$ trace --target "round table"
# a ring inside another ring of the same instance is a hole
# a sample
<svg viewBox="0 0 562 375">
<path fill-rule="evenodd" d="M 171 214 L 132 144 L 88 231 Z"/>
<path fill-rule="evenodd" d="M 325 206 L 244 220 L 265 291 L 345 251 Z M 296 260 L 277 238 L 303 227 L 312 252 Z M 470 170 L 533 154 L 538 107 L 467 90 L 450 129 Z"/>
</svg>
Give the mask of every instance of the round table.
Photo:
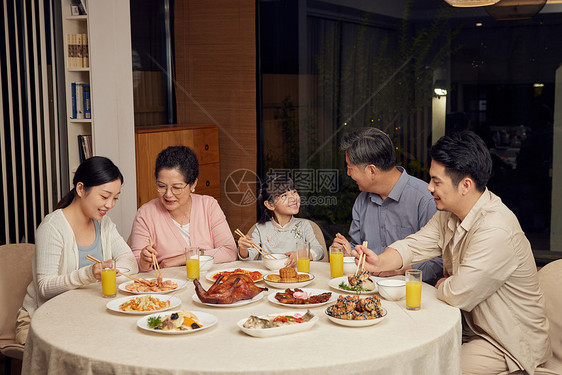
<svg viewBox="0 0 562 375">
<path fill-rule="evenodd" d="M 194 286 L 190 284 L 173 294 L 181 299 L 183 309 L 213 313 L 218 319 L 218 324 L 205 330 L 184 335 L 165 335 L 142 330 L 135 325 L 140 316 L 118 313 L 105 309 L 108 299 L 102 298 L 99 284 L 66 292 L 46 302 L 34 313 L 25 351 L 22 374 L 196 374 L 382 374 L 460 374 L 461 332 L 461 316 L 459 310 L 437 300 L 434 288 L 424 283 L 422 293 L 422 308 L 418 311 L 406 311 L 404 300 L 396 302 L 382 300 L 382 306 L 388 310 L 388 316 L 378 324 L 366 327 L 344 327 L 331 322 L 324 313 L 327 305 L 310 309 L 320 320 L 309 330 L 289 335 L 267 338 L 255 338 L 242 333 L 235 323 L 241 319 L 254 315 L 272 314 L 299 310 L 273 304 L 267 300 L 267 295 L 279 291 L 271 287 L 262 300 L 239 307 L 212 307 L 193 302 Z M 310 271 L 317 277 L 306 288 L 329 289 L 329 263 L 312 262 Z M 259 268 L 265 270 L 261 262 L 235 262 L 213 266 L 209 272 L 234 267 Z M 162 269 L 164 277 L 185 279 L 185 267 Z M 206 288 L 212 284 L 202 277 L 202 284 Z M 118 297 L 129 295 L 118 291 Z M 153 273 L 144 277 L 153 278 Z"/>
</svg>

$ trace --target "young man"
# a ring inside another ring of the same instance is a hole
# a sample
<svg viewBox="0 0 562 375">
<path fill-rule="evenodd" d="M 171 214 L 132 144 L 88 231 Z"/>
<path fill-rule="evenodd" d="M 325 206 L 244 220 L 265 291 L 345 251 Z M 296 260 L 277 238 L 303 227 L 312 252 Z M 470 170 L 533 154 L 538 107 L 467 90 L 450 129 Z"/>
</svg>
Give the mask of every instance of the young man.
<svg viewBox="0 0 562 375">
<path fill-rule="evenodd" d="M 516 216 L 486 186 L 491 173 L 492 163 L 488 149 L 482 140 L 472 132 L 463 132 L 441 138 L 431 149 L 430 183 L 428 188 L 434 197 L 438 212 L 421 230 L 405 239 L 393 243 L 379 256 L 358 245 L 353 253 L 357 257 L 363 252 L 367 254 L 367 268 L 374 272 L 398 269 L 411 263 L 426 260 L 442 254 L 445 276 L 437 282 L 437 297 L 462 311 L 463 319 L 462 374 L 494 374 L 518 371 L 531 374 L 552 373 L 547 370 L 537 368 L 549 359 L 551 353 L 548 322 L 546 317 L 544 297 L 538 282 L 535 262 L 530 245 L 521 229 Z"/>
<path fill-rule="evenodd" d="M 347 173 L 357 184 L 361 192 L 354 203 L 349 233 L 353 246 L 368 241 L 369 248 L 379 255 L 390 244 L 411 234 L 422 228 L 437 211 L 431 195 L 427 190 L 427 183 L 407 174 L 404 168 L 395 166 L 395 148 L 389 136 L 378 129 L 369 127 L 356 130 L 343 139 L 341 148 L 346 154 Z M 423 281 L 433 285 L 443 274 L 442 258 L 440 257 L 412 266 L 422 270 Z M 351 252 L 351 244 L 339 233 L 334 240 L 334 244 L 343 246 Z M 379 276 L 388 276 L 405 273 L 405 269 L 383 273 Z"/>
</svg>

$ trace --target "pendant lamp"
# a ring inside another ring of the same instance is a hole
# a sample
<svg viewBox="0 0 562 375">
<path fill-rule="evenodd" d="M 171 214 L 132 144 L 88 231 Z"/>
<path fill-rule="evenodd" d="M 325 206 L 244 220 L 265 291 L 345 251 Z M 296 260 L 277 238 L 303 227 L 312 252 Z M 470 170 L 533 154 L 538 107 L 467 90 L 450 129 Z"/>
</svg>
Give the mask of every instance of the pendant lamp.
<svg viewBox="0 0 562 375">
<path fill-rule="evenodd" d="M 493 5 L 499 2 L 501 0 L 445 0 L 447 3 L 455 7 L 475 7 L 488 6 Z"/>
<path fill-rule="evenodd" d="M 530 18 L 536 15 L 544 6 L 547 0 L 501 0 L 494 5 L 485 8 L 489 15 L 498 20 L 517 20 Z"/>
</svg>

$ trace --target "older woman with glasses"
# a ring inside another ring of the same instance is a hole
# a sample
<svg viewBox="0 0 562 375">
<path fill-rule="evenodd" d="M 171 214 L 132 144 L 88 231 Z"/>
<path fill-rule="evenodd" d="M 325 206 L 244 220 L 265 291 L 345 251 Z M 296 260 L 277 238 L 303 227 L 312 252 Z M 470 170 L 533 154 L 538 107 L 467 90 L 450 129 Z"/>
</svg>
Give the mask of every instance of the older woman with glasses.
<svg viewBox="0 0 562 375">
<path fill-rule="evenodd" d="M 216 200 L 210 196 L 193 194 L 198 181 L 199 167 L 196 155 L 190 148 L 183 146 L 173 146 L 161 151 L 157 157 L 155 170 L 157 198 L 140 207 L 134 221 L 130 238 L 131 248 L 138 262 L 141 271 L 149 271 L 153 264 L 153 254 L 157 259 L 160 267 L 169 267 L 185 265 L 185 249 L 189 247 L 198 247 L 205 251 L 205 255 L 213 255 L 215 264 L 236 260 L 236 245 L 224 214 Z"/>
</svg>

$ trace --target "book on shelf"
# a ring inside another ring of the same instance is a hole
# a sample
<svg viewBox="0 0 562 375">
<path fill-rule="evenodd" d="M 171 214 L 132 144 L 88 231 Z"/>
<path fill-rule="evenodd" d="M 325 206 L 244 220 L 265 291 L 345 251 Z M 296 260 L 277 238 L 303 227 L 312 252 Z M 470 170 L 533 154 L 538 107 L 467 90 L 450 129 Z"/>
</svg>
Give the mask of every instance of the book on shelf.
<svg viewBox="0 0 562 375">
<path fill-rule="evenodd" d="M 91 135 L 79 135 L 77 136 L 78 140 L 78 147 L 80 163 L 84 162 L 87 159 L 93 156 L 92 143 L 91 139 Z"/>
<path fill-rule="evenodd" d="M 89 59 L 88 36 L 84 33 L 79 34 L 67 34 L 67 65 L 68 69 L 89 67 Z"/>
<path fill-rule="evenodd" d="M 71 119 L 91 119 L 91 100 L 90 85 L 86 83 L 80 82 L 71 82 L 71 107 L 72 105 L 70 116 Z"/>
<path fill-rule="evenodd" d="M 88 84 L 83 84 L 83 91 L 84 111 L 84 118 L 87 119 L 91 119 L 91 104 L 90 89 L 90 85 Z"/>
<path fill-rule="evenodd" d="M 83 35 L 82 33 L 82 47 L 81 45 L 82 51 L 82 67 L 89 67 L 89 56 L 88 49 L 89 51 L 88 44 L 88 34 L 84 33 Z"/>
<path fill-rule="evenodd" d="M 76 83 L 76 119 L 84 119 L 84 104 L 83 87 L 83 83 Z"/>
</svg>

